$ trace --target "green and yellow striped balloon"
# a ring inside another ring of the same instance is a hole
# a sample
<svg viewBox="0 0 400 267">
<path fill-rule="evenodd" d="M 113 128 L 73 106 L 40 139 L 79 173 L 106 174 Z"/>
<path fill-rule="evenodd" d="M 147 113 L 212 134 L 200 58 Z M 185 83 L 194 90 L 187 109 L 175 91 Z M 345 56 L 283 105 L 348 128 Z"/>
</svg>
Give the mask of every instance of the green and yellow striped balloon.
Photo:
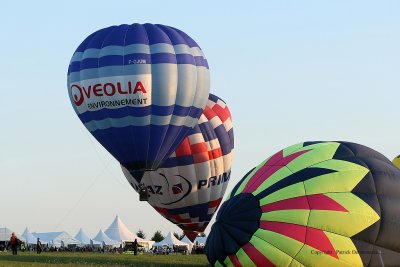
<svg viewBox="0 0 400 267">
<path fill-rule="evenodd" d="M 307 142 L 291 146 L 270 157 L 253 169 L 236 185 L 219 211 L 207 241 L 206 252 L 212 266 L 382 266 L 400 266 L 400 170 L 394 167 L 390 161 L 381 154 L 367 147 L 357 144 L 345 142 Z"/>
</svg>

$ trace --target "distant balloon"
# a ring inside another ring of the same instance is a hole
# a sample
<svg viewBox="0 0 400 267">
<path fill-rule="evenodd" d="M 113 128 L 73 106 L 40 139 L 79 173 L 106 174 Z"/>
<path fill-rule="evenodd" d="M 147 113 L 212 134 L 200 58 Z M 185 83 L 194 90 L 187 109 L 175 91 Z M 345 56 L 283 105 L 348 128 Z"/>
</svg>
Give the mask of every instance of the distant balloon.
<svg viewBox="0 0 400 267">
<path fill-rule="evenodd" d="M 400 155 L 396 157 L 392 160 L 392 162 L 397 168 L 400 168 Z"/>
<path fill-rule="evenodd" d="M 208 102 L 198 124 L 183 141 L 172 155 L 157 171 L 146 172 L 142 180 L 150 193 L 149 204 L 155 208 L 159 213 L 185 231 L 186 235 L 194 239 L 198 232 L 204 231 L 221 201 L 224 194 L 230 177 L 234 144 L 234 139 L 231 115 L 227 105 L 217 96 L 210 94 Z M 123 171 L 127 179 L 135 190 L 139 190 L 139 184 L 131 175 L 129 171 L 122 166 Z"/>
<path fill-rule="evenodd" d="M 171 154 L 196 124 L 206 104 L 210 86 L 209 67 L 202 51 L 195 41 L 182 31 L 171 27 L 157 24 L 126 24 L 105 28 L 93 33 L 82 42 L 73 55 L 68 70 L 68 91 L 73 108 L 84 125 L 91 133 L 108 151 L 140 181 L 144 171 L 157 169 Z"/>
<path fill-rule="evenodd" d="M 211 264 L 215 266 L 398 266 L 400 259 L 400 170 L 394 167 L 389 160 L 379 153 L 367 147 L 357 144 L 345 142 L 306 142 L 289 147 L 275 154 L 250 171 L 234 188 L 226 201 L 222 204 L 207 240 L 206 253 Z"/>
</svg>

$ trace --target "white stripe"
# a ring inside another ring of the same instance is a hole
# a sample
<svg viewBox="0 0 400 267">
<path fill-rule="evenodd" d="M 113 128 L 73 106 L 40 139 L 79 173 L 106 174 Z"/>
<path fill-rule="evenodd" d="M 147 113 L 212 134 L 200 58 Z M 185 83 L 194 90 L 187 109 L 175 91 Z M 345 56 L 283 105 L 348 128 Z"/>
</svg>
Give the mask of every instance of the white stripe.
<svg viewBox="0 0 400 267">
<path fill-rule="evenodd" d="M 176 53 L 173 46 L 171 44 L 161 43 L 157 43 L 159 44 L 154 44 L 150 46 L 150 50 L 152 54 L 159 53 L 167 53 L 174 54 Z"/>
<path fill-rule="evenodd" d="M 208 100 L 210 89 L 210 74 L 209 70 L 203 67 L 197 67 L 197 80 L 196 91 L 195 100 L 193 105 L 196 107 L 203 109 L 205 107 Z"/>
<path fill-rule="evenodd" d="M 184 44 L 180 44 L 178 45 L 174 45 L 173 47 L 175 51 L 176 54 L 192 54 L 193 56 L 195 55 L 191 53 L 193 52 L 192 51 L 188 45 Z"/>
<path fill-rule="evenodd" d="M 96 58 L 113 55 L 120 56 L 137 53 L 152 54 L 159 53 L 182 54 L 187 54 L 195 56 L 201 56 L 205 58 L 204 54 L 199 47 L 194 47 L 190 48 L 187 44 L 181 44 L 173 46 L 171 44 L 161 43 L 150 45 L 142 44 L 133 44 L 125 46 L 115 46 L 117 45 L 102 47 L 104 48 L 89 48 L 82 52 L 75 52 L 71 58 L 71 62 L 80 61 L 84 59 L 91 58 Z"/>
<path fill-rule="evenodd" d="M 207 108 L 208 106 L 211 110 L 216 104 L 216 103 L 210 100 L 208 100 L 207 104 Z"/>
<path fill-rule="evenodd" d="M 225 128 L 228 133 L 233 127 L 233 126 L 232 122 L 230 118 L 229 118 L 223 123 Z"/>
<path fill-rule="evenodd" d="M 175 115 L 163 116 L 147 115 L 149 116 L 137 117 L 132 116 L 128 116 L 121 118 L 107 118 L 102 120 L 92 121 L 85 123 L 86 128 L 91 132 L 98 130 L 104 130 L 110 128 L 120 128 L 130 126 L 146 126 L 151 125 L 164 126 L 170 124 L 174 126 L 182 126 L 191 127 L 197 122 L 196 118 L 189 118 L 177 116 Z M 169 123 L 167 122 L 166 117 L 170 118 Z M 185 124 L 181 124 L 181 122 L 185 122 Z"/>
<path fill-rule="evenodd" d="M 178 74 L 178 84 L 176 99 L 176 104 L 182 106 L 192 106 L 193 104 L 197 88 L 196 88 L 198 76 L 197 78 L 197 68 L 195 65 L 185 64 L 177 64 Z"/>
<path fill-rule="evenodd" d="M 170 106 L 175 104 L 178 85 L 178 70 L 176 64 L 157 64 L 152 66 L 152 88 L 155 88 L 152 92 L 152 104 L 160 106 Z"/>
<path fill-rule="evenodd" d="M 211 123 L 213 129 L 215 129 L 219 126 L 223 124 L 222 123 L 221 119 L 217 116 L 213 117 L 209 122 Z"/>
<path fill-rule="evenodd" d="M 198 121 L 198 123 L 199 125 L 203 123 L 207 123 L 208 121 L 208 120 L 204 114 L 205 113 L 202 113 Z"/>
<path fill-rule="evenodd" d="M 191 50 L 191 54 L 193 54 L 195 56 L 200 56 L 204 58 L 205 58 L 205 56 L 202 50 L 198 47 L 192 47 Z"/>
<path fill-rule="evenodd" d="M 216 149 L 221 148 L 220 144 L 218 139 L 217 138 L 215 139 L 209 141 L 209 142 L 211 146 L 211 147 L 213 150 Z"/>
<path fill-rule="evenodd" d="M 207 151 L 208 153 L 211 149 L 211 144 L 208 142 L 204 142 L 205 146 L 206 144 Z"/>
<path fill-rule="evenodd" d="M 228 154 L 223 156 L 224 168 L 224 172 L 228 172 L 231 169 L 232 165 L 233 154 L 233 150 Z"/>
<path fill-rule="evenodd" d="M 197 134 L 193 134 L 189 136 L 188 137 L 190 145 L 196 144 L 199 143 L 204 142 L 204 137 L 203 139 L 202 133 L 195 133 Z"/>
</svg>

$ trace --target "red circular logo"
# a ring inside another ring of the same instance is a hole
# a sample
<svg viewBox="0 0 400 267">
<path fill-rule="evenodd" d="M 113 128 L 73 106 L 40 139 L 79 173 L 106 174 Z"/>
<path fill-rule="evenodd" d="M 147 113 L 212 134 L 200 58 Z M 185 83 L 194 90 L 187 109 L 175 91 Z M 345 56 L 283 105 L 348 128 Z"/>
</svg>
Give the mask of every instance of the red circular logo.
<svg viewBox="0 0 400 267">
<path fill-rule="evenodd" d="M 76 106 L 79 106 L 83 104 L 84 98 L 81 87 L 79 85 L 75 84 L 74 84 L 70 86 L 71 94 L 71 95 L 74 102 Z"/>
</svg>

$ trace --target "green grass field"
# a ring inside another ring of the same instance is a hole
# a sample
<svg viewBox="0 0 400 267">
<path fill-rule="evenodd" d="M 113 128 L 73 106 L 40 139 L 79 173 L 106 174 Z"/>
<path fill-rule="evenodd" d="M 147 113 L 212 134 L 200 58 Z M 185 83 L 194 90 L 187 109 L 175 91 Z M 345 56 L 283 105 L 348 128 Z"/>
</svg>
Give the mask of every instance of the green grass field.
<svg viewBox="0 0 400 267">
<path fill-rule="evenodd" d="M 144 267 L 173 266 L 209 266 L 207 259 L 205 255 L 136 255 L 138 256 L 130 255 L 105 253 L 105 254 L 87 252 L 83 253 L 77 252 L 73 253 L 59 252 L 47 252 L 39 255 L 29 252 L 19 252 L 17 256 L 13 256 L 12 254 L 7 252 L 8 253 L 0 253 L 0 267 L 7 266 L 13 266 L 18 267 L 27 266 L 31 267 L 48 266 L 69 266 L 73 267 L 78 266 L 137 266 Z"/>
</svg>

